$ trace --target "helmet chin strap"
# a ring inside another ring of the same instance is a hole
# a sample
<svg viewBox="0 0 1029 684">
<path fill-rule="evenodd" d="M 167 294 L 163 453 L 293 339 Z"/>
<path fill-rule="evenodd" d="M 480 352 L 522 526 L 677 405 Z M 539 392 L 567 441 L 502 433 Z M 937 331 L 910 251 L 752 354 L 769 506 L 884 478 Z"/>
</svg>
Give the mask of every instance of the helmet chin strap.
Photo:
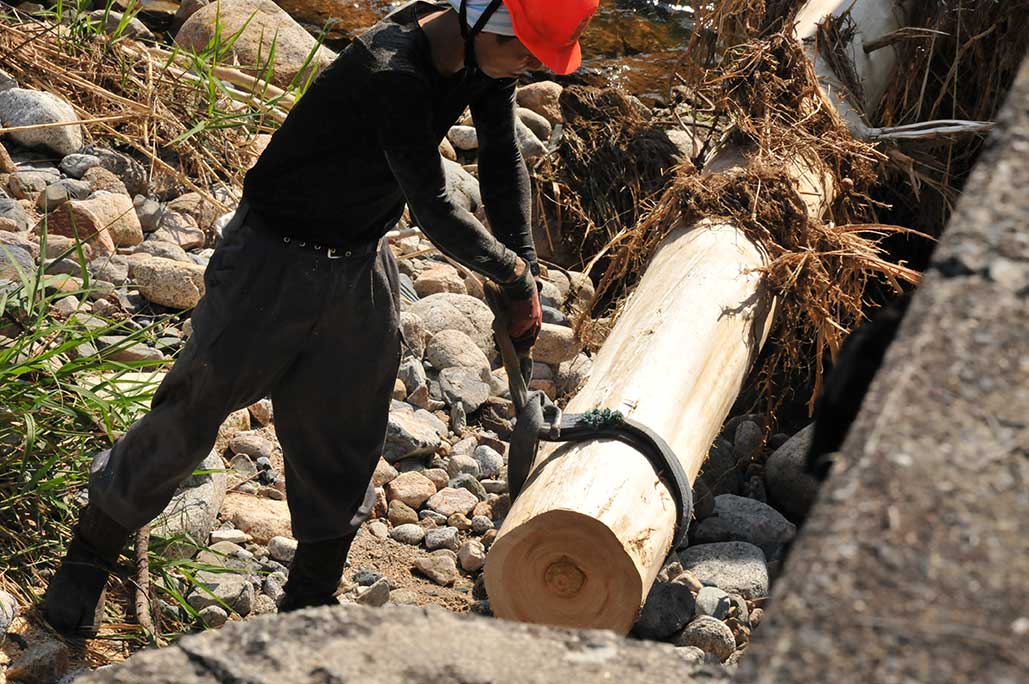
<svg viewBox="0 0 1029 684">
<path fill-rule="evenodd" d="M 467 0 L 462 0 L 459 11 L 459 21 L 461 33 L 465 43 L 465 68 L 467 76 L 479 69 L 474 50 L 474 39 L 483 29 L 493 14 L 502 4 L 502 0 L 492 0 L 473 26 L 469 28 L 467 24 Z"/>
</svg>

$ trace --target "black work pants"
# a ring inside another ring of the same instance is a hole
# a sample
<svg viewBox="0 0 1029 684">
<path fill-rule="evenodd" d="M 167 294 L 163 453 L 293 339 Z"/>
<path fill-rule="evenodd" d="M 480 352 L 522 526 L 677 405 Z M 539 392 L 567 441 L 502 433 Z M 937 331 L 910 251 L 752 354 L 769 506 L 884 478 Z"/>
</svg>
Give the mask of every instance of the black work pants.
<svg viewBox="0 0 1029 684">
<path fill-rule="evenodd" d="M 267 230 L 243 204 L 230 223 L 205 272 L 206 294 L 193 313 L 193 333 L 153 398 L 151 412 L 136 422 L 112 448 L 95 457 L 90 480 L 90 501 L 128 529 L 138 529 L 165 509 L 178 486 L 210 452 L 219 428 L 227 415 L 268 395 L 272 397 L 276 429 L 285 460 L 287 495 L 294 536 L 302 542 L 317 542 L 349 535 L 368 517 L 373 500 L 370 479 L 382 449 L 400 353 L 398 272 L 392 253 L 386 244 L 330 259 L 325 248 L 317 250 L 284 241 Z"/>
</svg>

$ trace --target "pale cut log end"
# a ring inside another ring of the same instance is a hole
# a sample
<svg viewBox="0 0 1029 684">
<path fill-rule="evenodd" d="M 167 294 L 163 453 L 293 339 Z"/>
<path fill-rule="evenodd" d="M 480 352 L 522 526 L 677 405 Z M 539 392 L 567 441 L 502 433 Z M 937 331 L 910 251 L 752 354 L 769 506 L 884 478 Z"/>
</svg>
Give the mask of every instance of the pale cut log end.
<svg viewBox="0 0 1029 684">
<path fill-rule="evenodd" d="M 643 582 L 635 565 L 613 532 L 602 522 L 577 512 L 565 510 L 552 510 L 531 519 L 499 537 L 491 548 L 485 565 L 485 583 L 493 612 L 499 618 L 532 623 L 581 628 L 608 629 L 625 635 L 634 623 L 643 600 Z"/>
</svg>

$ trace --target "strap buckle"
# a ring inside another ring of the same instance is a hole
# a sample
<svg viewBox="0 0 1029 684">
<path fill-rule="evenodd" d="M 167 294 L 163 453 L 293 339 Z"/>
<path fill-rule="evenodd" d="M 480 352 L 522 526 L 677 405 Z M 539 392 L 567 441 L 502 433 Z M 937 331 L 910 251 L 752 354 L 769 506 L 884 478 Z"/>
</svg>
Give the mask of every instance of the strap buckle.
<svg viewBox="0 0 1029 684">
<path fill-rule="evenodd" d="M 349 257 L 353 254 L 351 250 L 347 250 L 341 253 L 335 247 L 329 247 L 326 252 L 326 256 L 330 259 L 339 259 Z"/>
</svg>

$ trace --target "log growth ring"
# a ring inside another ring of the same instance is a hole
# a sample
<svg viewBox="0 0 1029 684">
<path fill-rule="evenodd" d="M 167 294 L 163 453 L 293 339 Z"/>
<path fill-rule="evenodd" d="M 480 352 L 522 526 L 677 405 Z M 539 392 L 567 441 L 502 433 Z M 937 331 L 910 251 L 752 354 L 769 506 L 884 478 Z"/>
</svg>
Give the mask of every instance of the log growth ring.
<svg viewBox="0 0 1029 684">
<path fill-rule="evenodd" d="M 533 623 L 582 628 L 611 629 L 624 634 L 631 628 L 640 608 L 638 598 L 642 592 L 640 576 L 634 564 L 613 532 L 603 523 L 589 516 L 571 510 L 552 510 L 531 519 L 496 540 L 486 560 L 485 583 L 493 612 L 499 618 Z"/>
</svg>

